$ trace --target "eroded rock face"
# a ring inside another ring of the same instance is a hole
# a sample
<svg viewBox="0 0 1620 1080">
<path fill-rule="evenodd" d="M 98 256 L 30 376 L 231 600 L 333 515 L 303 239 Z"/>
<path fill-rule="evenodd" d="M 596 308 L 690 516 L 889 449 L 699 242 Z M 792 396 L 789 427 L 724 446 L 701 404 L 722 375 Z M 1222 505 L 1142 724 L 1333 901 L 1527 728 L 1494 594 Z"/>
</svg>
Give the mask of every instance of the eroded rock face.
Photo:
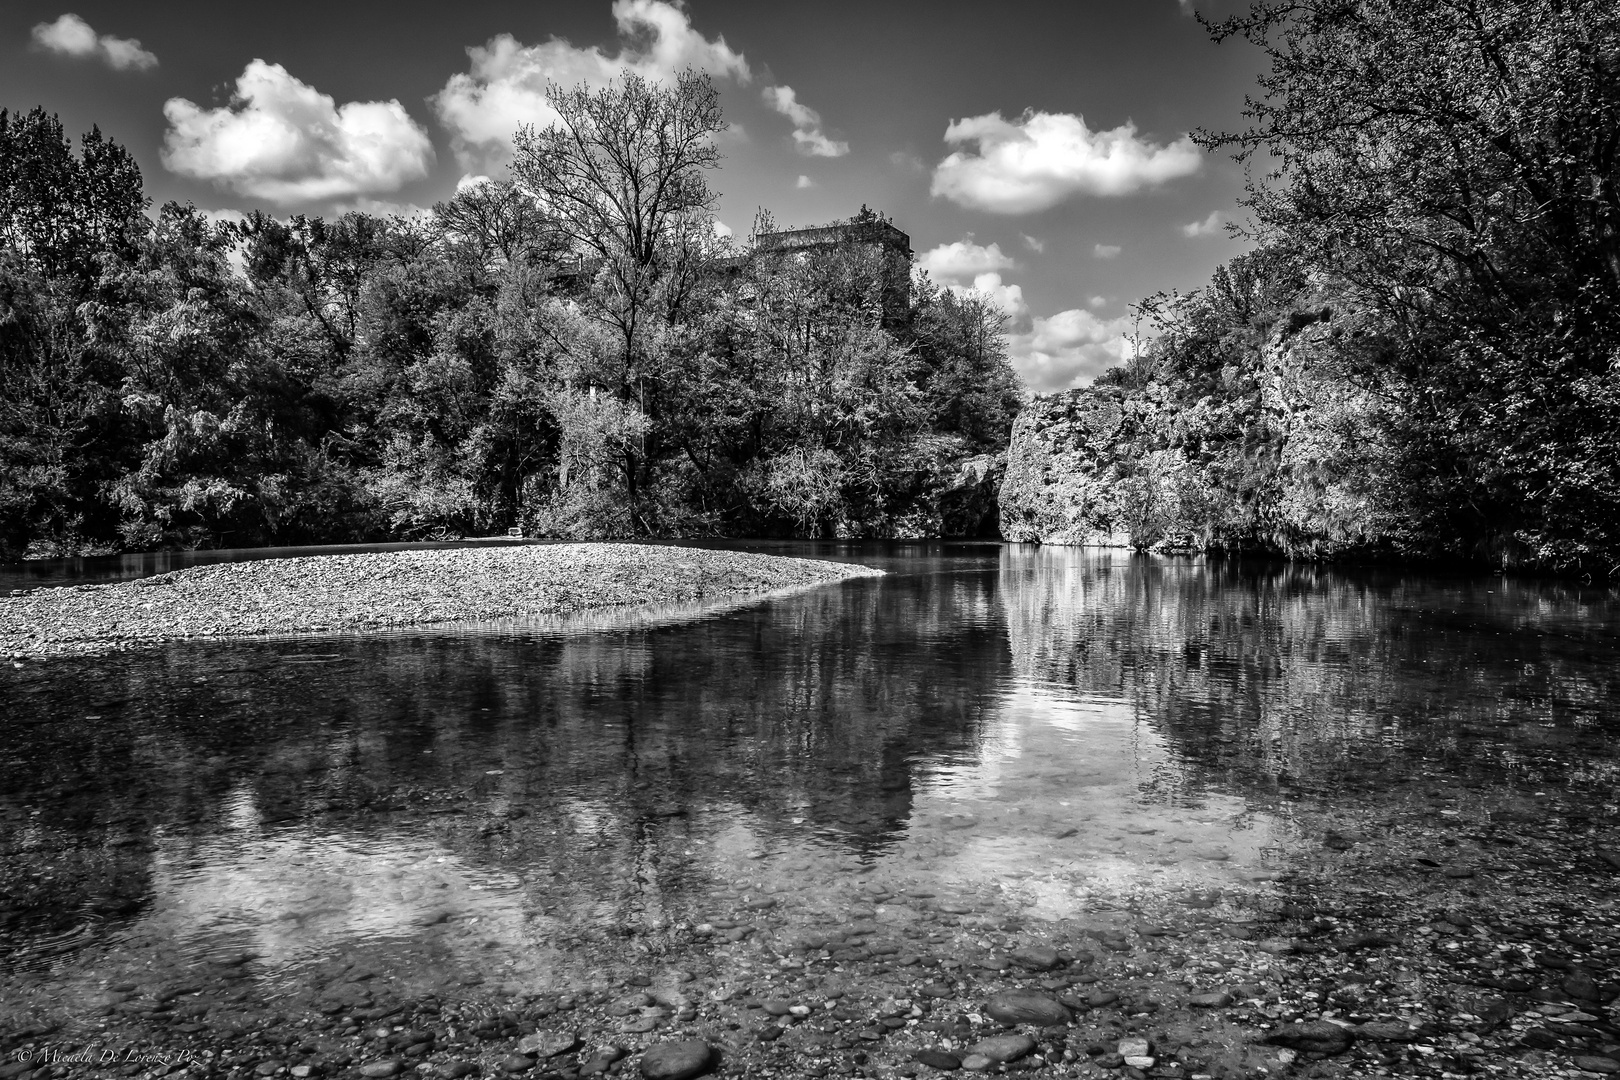
<svg viewBox="0 0 1620 1080">
<path fill-rule="evenodd" d="M 1250 367 L 1221 371 L 1219 393 L 1203 393 L 1186 381 L 1154 380 L 1135 386 L 1101 385 L 1032 398 L 1014 424 L 999 501 L 1002 536 L 1015 541 L 1160 550 L 1250 549 L 1314 556 L 1379 545 L 1390 531 L 1373 495 L 1384 452 L 1377 438 L 1380 400 L 1352 383 L 1342 329 L 1324 321 L 1276 333 Z"/>
</svg>

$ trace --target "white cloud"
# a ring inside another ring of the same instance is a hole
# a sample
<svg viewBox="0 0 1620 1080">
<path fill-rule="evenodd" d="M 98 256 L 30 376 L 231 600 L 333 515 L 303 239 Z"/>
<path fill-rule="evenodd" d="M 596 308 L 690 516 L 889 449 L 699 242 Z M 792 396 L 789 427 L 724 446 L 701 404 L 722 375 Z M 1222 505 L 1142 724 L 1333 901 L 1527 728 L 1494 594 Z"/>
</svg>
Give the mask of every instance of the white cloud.
<svg viewBox="0 0 1620 1080">
<path fill-rule="evenodd" d="M 1204 220 L 1183 225 L 1179 229 L 1185 237 L 1200 237 L 1220 234 L 1223 230 L 1224 218 L 1219 210 L 1211 212 Z"/>
<path fill-rule="evenodd" d="M 1033 391 L 1046 392 L 1084 385 L 1108 368 L 1116 365 L 1131 355 L 1132 346 L 1128 336 L 1131 327 L 1130 318 L 1103 319 L 1083 309 L 1070 309 L 1046 318 L 1034 317 L 1027 331 L 1007 335 L 1009 354 L 1014 367 Z"/>
<path fill-rule="evenodd" d="M 793 139 L 800 153 L 810 156 L 839 157 L 849 153 L 849 143 L 830 139 L 821 131 L 821 118 L 817 112 L 797 101 L 795 91 L 788 85 L 765 87 L 763 97 L 768 106 L 790 119 L 794 123 Z"/>
<path fill-rule="evenodd" d="M 1088 305 L 1094 309 L 1104 307 L 1108 302 L 1106 297 L 1099 295 L 1094 295 L 1088 299 Z"/>
<path fill-rule="evenodd" d="M 1111 259 L 1119 255 L 1122 250 L 1121 246 L 1096 243 L 1093 249 L 1093 257 L 1099 259 Z"/>
<path fill-rule="evenodd" d="M 714 234 L 717 239 L 727 239 L 734 237 L 734 230 L 729 226 L 716 217 L 712 222 L 712 226 Z"/>
<path fill-rule="evenodd" d="M 935 280 L 944 283 L 960 284 L 979 275 L 1015 268 L 1015 261 L 1001 251 L 998 244 L 983 246 L 973 243 L 971 233 L 960 241 L 938 246 L 918 256 L 918 265 Z"/>
<path fill-rule="evenodd" d="M 1105 131 L 1092 132 L 1079 115 L 1027 111 L 1015 121 L 1006 120 L 997 112 L 949 123 L 944 140 L 959 147 L 935 168 L 931 192 L 967 208 L 1009 214 L 1043 211 L 1077 194 L 1120 196 L 1191 174 L 1201 168 L 1201 154 L 1188 136 L 1163 146 L 1139 138 L 1133 122 Z"/>
<path fill-rule="evenodd" d="M 1026 246 L 1037 253 L 1043 253 L 1046 247 L 1046 240 L 1025 234 L 1021 236 Z"/>
<path fill-rule="evenodd" d="M 109 34 L 98 35 L 87 22 L 75 14 L 65 13 L 52 23 L 39 23 L 32 28 L 32 39 L 36 47 L 62 55 L 99 59 L 116 70 L 146 70 L 157 66 L 158 60 L 155 54 L 142 48 L 139 40 L 118 38 Z"/>
<path fill-rule="evenodd" d="M 815 182 L 809 175 L 800 174 L 795 183 L 795 188 L 802 190 L 811 188 L 815 186 Z"/>
<path fill-rule="evenodd" d="M 426 176 L 434 154 L 426 131 L 409 116 L 398 101 L 335 103 L 333 98 L 294 78 L 282 66 L 254 59 L 237 80 L 233 100 L 226 108 L 206 109 L 184 98 L 171 98 L 163 109 L 169 125 L 161 156 L 165 168 L 182 175 L 210 181 L 244 194 L 284 204 L 353 197 L 397 190 L 406 183 Z"/>
<path fill-rule="evenodd" d="M 332 208 L 335 214 L 357 212 L 380 218 L 398 217 L 410 221 L 425 222 L 432 218 L 432 210 L 413 203 L 362 197 L 336 204 Z"/>
<path fill-rule="evenodd" d="M 513 134 L 526 123 L 542 129 L 559 119 L 545 97 L 548 85 L 604 87 L 627 71 L 659 82 L 673 82 L 686 67 L 702 69 L 716 78 L 747 84 L 752 77 L 746 58 L 729 47 L 722 36 L 709 41 L 693 28 L 686 12 L 679 4 L 658 0 L 616 0 L 611 7 L 621 44 L 613 56 L 598 47 L 579 48 L 556 36 L 535 46 L 523 46 L 509 33 L 498 34 L 482 46 L 469 47 L 470 72 L 453 75 L 431 101 L 463 167 L 489 169 L 509 161 Z"/>
</svg>

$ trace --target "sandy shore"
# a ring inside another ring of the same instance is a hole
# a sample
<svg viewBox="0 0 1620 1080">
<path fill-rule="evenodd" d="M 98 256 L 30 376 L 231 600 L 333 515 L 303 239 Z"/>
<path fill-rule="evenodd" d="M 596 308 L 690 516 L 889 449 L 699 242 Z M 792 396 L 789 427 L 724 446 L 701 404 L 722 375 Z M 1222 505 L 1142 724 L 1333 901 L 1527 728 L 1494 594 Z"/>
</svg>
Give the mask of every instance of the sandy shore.
<svg viewBox="0 0 1620 1080">
<path fill-rule="evenodd" d="M 569 544 L 547 546 L 388 552 L 281 559 L 202 566 L 127 582 L 46 589 L 0 599 L 0 655 L 27 657 L 92 653 L 175 640 L 345 631 L 563 614 L 599 608 L 753 595 L 882 573 L 860 565 L 738 552 L 625 544 Z"/>
</svg>

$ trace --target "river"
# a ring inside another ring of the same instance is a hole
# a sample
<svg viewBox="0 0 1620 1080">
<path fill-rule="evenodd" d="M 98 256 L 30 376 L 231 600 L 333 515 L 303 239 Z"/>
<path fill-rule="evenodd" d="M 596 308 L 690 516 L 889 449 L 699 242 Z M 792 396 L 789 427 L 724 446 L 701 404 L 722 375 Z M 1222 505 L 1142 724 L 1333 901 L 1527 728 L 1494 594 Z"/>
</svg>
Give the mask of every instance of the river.
<svg viewBox="0 0 1620 1080">
<path fill-rule="evenodd" d="M 622 613 L 606 618 L 263 641 L 181 643 L 126 654 L 17 664 L 0 679 L 0 1005 L 22 1044 L 250 1047 L 241 1063 L 313 1061 L 316 1073 L 383 1054 L 365 1035 L 366 1014 L 449 1016 L 468 1001 L 515 1006 L 513 1038 L 566 1008 L 619 1001 L 625 988 L 650 987 L 647 1001 L 611 1016 L 620 1040 L 685 1029 L 731 1038 L 722 1005 L 772 988 L 784 999 L 938 999 L 1002 976 L 1019 948 L 1051 943 L 1078 979 L 1039 977 L 1052 994 L 1115 983 L 1161 1009 L 1177 995 L 1258 982 L 1251 1011 L 1213 1025 L 1201 1060 L 1190 1028 L 1159 1040 L 1160 1059 L 1244 1069 L 1263 1060 L 1235 1031 L 1261 1020 L 1422 1018 L 1426 997 L 1290 1005 L 1284 970 L 1322 914 L 1298 911 L 1302 886 L 1322 892 L 1338 938 L 1360 917 L 1422 938 L 1439 911 L 1464 911 L 1450 927 L 1528 916 L 1503 897 L 1579 897 L 1589 954 L 1568 961 L 1608 979 L 1616 954 L 1589 930 L 1613 922 L 1613 877 L 1596 853 L 1615 845 L 1620 608 L 1609 594 L 1558 583 L 992 544 L 755 546 L 759 550 L 862 561 L 889 574 L 754 603 Z M 871 1040 L 794 1023 L 757 1052 L 793 1053 L 806 1073 L 900 1067 L 926 1031 L 956 1048 L 944 1026 L 904 1012 Z M 40 566 L 8 584 L 105 580 L 175 567 L 142 562 Z M 1482 985 L 1549 970 L 1498 950 Z M 1088 1075 L 1086 1049 L 1044 1048 L 1052 1075 Z M 252 1033 L 290 1022 L 331 1041 L 314 1049 Z M 1393 986 L 1423 964 L 1385 955 L 1376 977 Z M 447 1028 L 415 1055 L 470 1054 Z M 1385 901 L 1376 919 L 1346 898 L 1370 885 Z M 1564 1049 L 1601 1053 L 1605 1032 Z M 1113 1036 L 1148 1029 L 1122 1016 Z"/>
</svg>

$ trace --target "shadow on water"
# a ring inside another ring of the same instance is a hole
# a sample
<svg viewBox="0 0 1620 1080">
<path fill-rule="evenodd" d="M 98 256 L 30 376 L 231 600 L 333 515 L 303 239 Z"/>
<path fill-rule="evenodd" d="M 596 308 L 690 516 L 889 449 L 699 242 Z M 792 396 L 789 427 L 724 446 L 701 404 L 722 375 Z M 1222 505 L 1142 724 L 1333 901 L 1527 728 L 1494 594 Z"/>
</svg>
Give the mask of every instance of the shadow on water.
<svg viewBox="0 0 1620 1080">
<path fill-rule="evenodd" d="M 15 963 L 82 978 L 100 950 L 210 956 L 251 953 L 273 967 L 379 944 L 416 956 L 423 972 L 540 981 L 626 953 L 667 953 L 692 925 L 728 923 L 757 896 L 788 897 L 772 919 L 844 919 L 856 880 L 875 867 L 904 884 L 1002 902 L 1012 880 L 1023 916 L 1068 918 L 1100 884 L 1197 884 L 1278 864 L 1296 843 L 1277 800 L 1291 791 L 1363 801 L 1431 781 L 1484 791 L 1501 806 L 1541 791 L 1579 801 L 1611 784 L 1617 641 L 1613 605 L 1561 587 L 1484 578 L 1456 581 L 1050 548 L 917 546 L 859 550 L 783 549 L 783 553 L 858 556 L 892 573 L 748 605 L 542 626 L 516 624 L 370 636 L 174 645 L 150 652 L 34 664 L 4 675 L 5 717 L 0 723 L 0 945 Z"/>
</svg>

